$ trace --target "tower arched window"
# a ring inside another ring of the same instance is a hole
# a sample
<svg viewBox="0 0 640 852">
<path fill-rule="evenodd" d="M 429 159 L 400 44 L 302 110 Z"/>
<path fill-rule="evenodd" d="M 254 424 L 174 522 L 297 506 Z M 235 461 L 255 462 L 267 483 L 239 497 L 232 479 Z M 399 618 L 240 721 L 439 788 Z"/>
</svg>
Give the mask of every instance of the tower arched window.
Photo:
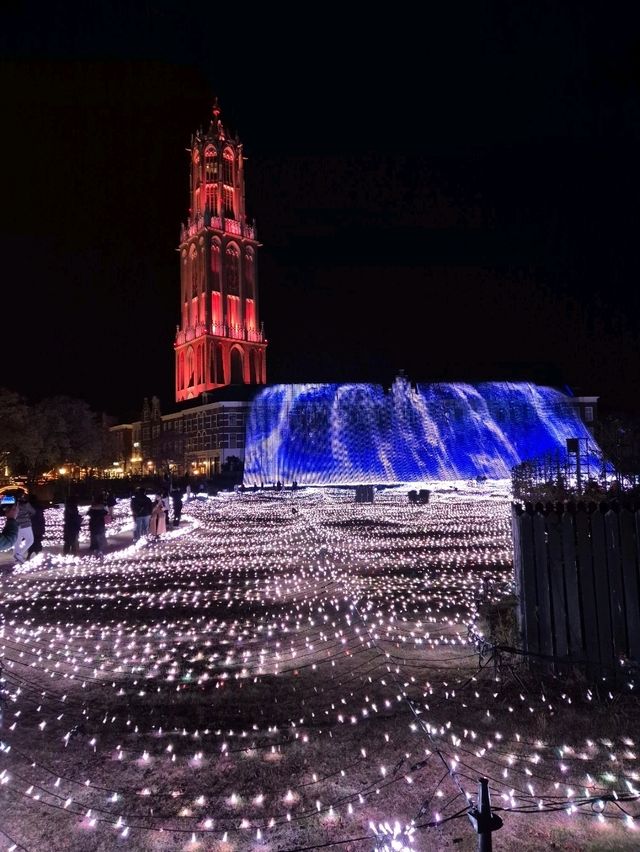
<svg viewBox="0 0 640 852">
<path fill-rule="evenodd" d="M 239 268 L 239 252 L 237 247 L 233 244 L 228 244 L 225 254 L 225 282 L 227 294 L 239 295 L 239 283 L 240 279 Z"/>
<path fill-rule="evenodd" d="M 191 291 L 192 298 L 196 298 L 198 294 L 198 264 L 197 251 L 193 245 L 190 254 Z"/>
<path fill-rule="evenodd" d="M 256 338 L 256 328 L 255 305 L 254 300 L 247 298 L 245 301 L 245 323 L 248 335 L 248 339 L 252 340 Z"/>
<path fill-rule="evenodd" d="M 186 387 L 192 387 L 195 383 L 195 361 L 193 348 L 189 348 L 187 353 L 186 364 Z"/>
<path fill-rule="evenodd" d="M 214 148 L 208 147 L 205 153 L 205 178 L 207 183 L 212 183 L 216 182 L 218 178 L 217 169 L 217 154 Z"/>
<path fill-rule="evenodd" d="M 211 247 L 211 288 L 215 290 L 220 290 L 221 274 L 221 254 L 220 245 L 216 240 L 212 240 Z"/>
<path fill-rule="evenodd" d="M 218 215 L 217 194 L 217 184 L 209 184 L 209 182 L 206 186 L 206 206 L 212 215 Z"/>
<path fill-rule="evenodd" d="M 223 189 L 222 202 L 223 208 L 222 215 L 226 218 L 235 219 L 233 180 L 234 176 L 233 171 L 234 155 L 230 148 L 226 148 L 223 153 L 222 168 Z"/>
<path fill-rule="evenodd" d="M 247 298 L 254 299 L 255 283 L 255 262 L 254 254 L 252 249 L 247 249 L 245 256 L 245 294 Z"/>
<path fill-rule="evenodd" d="M 238 348 L 234 347 L 231 351 L 230 365 L 231 373 L 230 379 L 232 384 L 244 384 L 244 363 L 243 352 Z"/>
<path fill-rule="evenodd" d="M 224 186 L 223 189 L 223 214 L 225 218 L 231 219 L 235 219 L 234 204 L 234 191 L 230 187 Z"/>
<path fill-rule="evenodd" d="M 222 169 L 223 183 L 231 187 L 233 186 L 233 167 L 234 155 L 230 148 L 226 148 L 223 153 L 223 160 Z"/>
<path fill-rule="evenodd" d="M 214 148 L 208 147 L 205 153 L 205 163 L 206 205 L 212 214 L 217 215 L 217 187 L 218 173 L 217 154 Z"/>
</svg>

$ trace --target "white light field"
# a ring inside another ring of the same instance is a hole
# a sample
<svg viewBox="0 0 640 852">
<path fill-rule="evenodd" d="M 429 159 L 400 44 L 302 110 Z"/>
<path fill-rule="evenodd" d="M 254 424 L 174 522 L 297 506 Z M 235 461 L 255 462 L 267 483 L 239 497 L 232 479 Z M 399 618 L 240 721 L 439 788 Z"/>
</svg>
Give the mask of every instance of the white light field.
<svg viewBox="0 0 640 852">
<path fill-rule="evenodd" d="M 465 812 L 481 774 L 489 778 L 494 805 L 511 810 L 504 821 L 528 820 L 527 811 L 558 810 L 566 820 L 587 811 L 589 823 L 636 825 L 638 776 L 634 732 L 613 720 L 589 732 L 562 719 L 590 703 L 589 689 L 550 678 L 532 685 L 480 661 L 468 629 L 482 630 L 481 601 L 497 601 L 513 593 L 508 483 L 464 484 L 421 484 L 433 490 L 429 505 L 409 505 L 406 487 L 376 492 L 374 504 L 355 504 L 353 490 L 319 489 L 227 495 L 186 504 L 183 524 L 158 544 L 132 547 L 99 559 L 42 555 L 23 572 L 3 579 L 1 647 L 5 682 L 0 777 L 5 796 L 3 828 L 26 849 L 203 849 L 287 849 L 347 841 L 359 848 L 429 848 L 453 818 L 459 835 L 470 831 Z M 124 507 L 115 522 L 127 526 Z"/>
</svg>

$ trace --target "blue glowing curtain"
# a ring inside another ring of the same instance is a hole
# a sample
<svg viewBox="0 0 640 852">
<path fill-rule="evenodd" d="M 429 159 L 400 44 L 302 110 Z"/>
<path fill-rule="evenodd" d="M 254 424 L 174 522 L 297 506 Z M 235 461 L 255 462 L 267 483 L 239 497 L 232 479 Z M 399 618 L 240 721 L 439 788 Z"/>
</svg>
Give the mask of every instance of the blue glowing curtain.
<svg viewBox="0 0 640 852">
<path fill-rule="evenodd" d="M 400 376 L 387 393 L 380 385 L 358 384 L 313 384 L 279 385 L 266 388 L 253 400 L 247 427 L 244 484 L 248 486 L 272 483 L 325 484 L 397 483 L 438 479 L 467 479 L 481 475 L 491 478 L 508 478 L 512 467 L 520 461 L 566 450 L 566 438 L 587 439 L 594 453 L 598 449 L 569 397 L 556 390 L 527 383 L 427 384 L 414 388 Z"/>
</svg>

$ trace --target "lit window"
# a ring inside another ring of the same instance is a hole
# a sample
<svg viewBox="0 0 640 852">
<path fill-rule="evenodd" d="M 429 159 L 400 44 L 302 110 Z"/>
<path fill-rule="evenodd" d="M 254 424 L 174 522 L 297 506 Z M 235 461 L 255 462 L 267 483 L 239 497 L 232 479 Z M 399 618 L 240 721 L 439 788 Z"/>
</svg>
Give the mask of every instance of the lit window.
<svg viewBox="0 0 640 852">
<path fill-rule="evenodd" d="M 235 218 L 234 209 L 234 196 L 233 190 L 225 186 L 223 190 L 223 214 L 225 218 Z"/>
<path fill-rule="evenodd" d="M 228 148 L 224 150 L 223 159 L 223 183 L 233 187 L 233 152 Z"/>
<path fill-rule="evenodd" d="M 253 252 L 250 248 L 245 255 L 245 288 L 247 297 L 253 299 L 254 297 L 254 284 L 255 280 L 254 265 L 254 256 Z"/>
<path fill-rule="evenodd" d="M 245 306 L 245 322 L 247 329 L 252 331 L 256 329 L 255 318 L 255 302 L 251 299 L 246 299 Z"/>
<path fill-rule="evenodd" d="M 217 184 L 208 183 L 206 186 L 206 204 L 211 214 L 216 215 L 217 213 Z"/>
<path fill-rule="evenodd" d="M 208 148 L 205 155 L 205 179 L 208 184 L 216 182 L 218 178 L 217 169 L 217 159 L 215 149 L 211 148 Z"/>
<path fill-rule="evenodd" d="M 211 295 L 212 317 L 212 322 L 214 327 L 213 331 L 218 334 L 221 333 L 222 319 L 222 314 L 221 295 L 219 291 L 214 291 Z"/>
<path fill-rule="evenodd" d="M 236 333 L 239 328 L 240 324 L 239 298 L 236 296 L 228 296 L 227 302 L 228 308 L 228 323 L 229 324 L 232 337 Z"/>
<path fill-rule="evenodd" d="M 198 272 L 197 255 L 195 247 L 192 246 L 190 255 L 191 275 L 192 298 L 197 296 L 198 290 Z"/>
<path fill-rule="evenodd" d="M 211 287 L 216 290 L 220 290 L 220 271 L 221 267 L 220 246 L 216 241 L 212 241 L 211 248 Z"/>
</svg>

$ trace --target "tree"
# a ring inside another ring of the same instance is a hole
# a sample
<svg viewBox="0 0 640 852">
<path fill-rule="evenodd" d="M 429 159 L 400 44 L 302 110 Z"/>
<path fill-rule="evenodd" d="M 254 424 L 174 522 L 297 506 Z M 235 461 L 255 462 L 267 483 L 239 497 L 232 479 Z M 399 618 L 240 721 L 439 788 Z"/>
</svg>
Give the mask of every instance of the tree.
<svg viewBox="0 0 640 852">
<path fill-rule="evenodd" d="M 29 477 L 33 479 L 46 470 L 67 462 L 71 462 L 80 466 L 91 468 L 102 463 L 104 455 L 102 429 L 100 420 L 84 401 L 64 396 L 58 396 L 45 399 L 33 406 L 30 411 L 22 455 Z"/>
<path fill-rule="evenodd" d="M 616 470 L 623 474 L 640 475 L 640 421 L 637 417 L 616 413 L 601 418 L 594 424 L 594 434 L 605 457 L 612 462 Z"/>
<path fill-rule="evenodd" d="M 22 454 L 26 438 L 25 433 L 29 418 L 29 409 L 27 403 L 18 393 L 4 388 L 0 388 L 0 463 L 3 472 L 5 467 L 9 467 L 14 473 L 19 473 Z"/>
</svg>

